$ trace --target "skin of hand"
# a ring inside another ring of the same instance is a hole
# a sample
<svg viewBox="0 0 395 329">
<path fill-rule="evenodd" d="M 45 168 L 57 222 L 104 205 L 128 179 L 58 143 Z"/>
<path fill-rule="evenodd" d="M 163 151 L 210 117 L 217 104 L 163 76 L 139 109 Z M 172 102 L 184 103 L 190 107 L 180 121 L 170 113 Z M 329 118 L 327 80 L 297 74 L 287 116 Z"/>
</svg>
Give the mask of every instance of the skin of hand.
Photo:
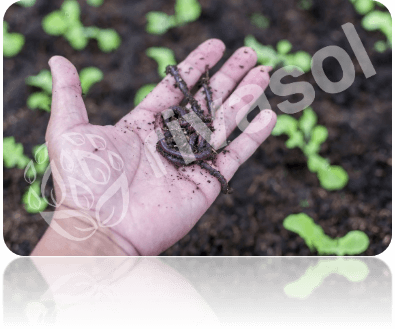
<svg viewBox="0 0 395 329">
<path fill-rule="evenodd" d="M 174 86 L 174 79 L 168 74 L 142 102 L 115 125 L 99 126 L 90 124 L 82 96 L 80 80 L 76 68 L 65 58 L 56 55 L 49 60 L 53 81 L 53 91 L 51 115 L 46 134 L 46 139 L 54 182 L 56 198 L 61 199 L 48 229 L 31 254 L 36 255 L 158 255 L 186 235 L 211 205 L 220 192 L 220 183 L 197 165 L 177 169 L 165 159 L 160 157 L 166 174 L 156 177 L 144 144 L 154 131 L 155 115 L 180 102 L 183 97 L 181 91 Z M 242 47 L 233 54 L 210 80 L 214 99 L 222 104 L 215 114 L 214 125 L 215 131 L 212 137 L 219 146 L 236 127 L 239 119 L 262 94 L 269 83 L 269 67 L 256 66 L 257 55 L 251 48 Z M 276 123 L 276 114 L 270 110 L 263 110 L 254 119 L 244 132 L 225 148 L 228 152 L 220 153 L 213 165 L 229 181 L 241 164 L 246 161 L 270 134 Z M 189 89 L 197 83 L 207 65 L 211 69 L 223 56 L 225 45 L 219 39 L 210 39 L 200 45 L 177 66 Z M 98 200 L 109 191 L 109 185 L 119 183 L 120 171 L 112 170 L 108 175 L 106 184 L 93 184 L 107 175 L 99 162 L 89 162 L 99 157 L 108 161 L 108 152 L 118 155 L 123 165 L 123 195 L 117 194 L 96 212 Z M 76 146 L 64 136 L 98 136 L 106 145 L 105 150 L 89 142 Z M 102 221 L 115 213 L 119 215 L 124 210 L 125 217 L 113 226 L 114 221 Z M 206 111 L 204 94 L 199 90 L 194 96 Z M 74 165 L 71 171 L 61 164 L 68 157 Z M 58 232 L 67 232 L 79 239 L 70 239 Z M 81 209 L 83 203 L 92 205 Z M 127 197 L 127 207 L 125 207 L 125 193 Z M 84 238 L 93 232 L 89 238 Z"/>
<path fill-rule="evenodd" d="M 144 257 L 139 260 L 137 257 L 33 257 L 33 262 L 47 283 L 49 288 L 38 302 L 52 301 L 56 302 L 56 324 L 64 325 L 99 324 L 120 324 L 124 325 L 137 324 L 159 324 L 163 325 L 176 324 L 190 325 L 198 323 L 209 325 L 219 324 L 219 320 L 205 300 L 199 294 L 189 281 L 168 265 L 153 257 Z M 27 308 L 27 314 L 30 324 L 36 324 L 39 313 L 31 311 Z"/>
</svg>

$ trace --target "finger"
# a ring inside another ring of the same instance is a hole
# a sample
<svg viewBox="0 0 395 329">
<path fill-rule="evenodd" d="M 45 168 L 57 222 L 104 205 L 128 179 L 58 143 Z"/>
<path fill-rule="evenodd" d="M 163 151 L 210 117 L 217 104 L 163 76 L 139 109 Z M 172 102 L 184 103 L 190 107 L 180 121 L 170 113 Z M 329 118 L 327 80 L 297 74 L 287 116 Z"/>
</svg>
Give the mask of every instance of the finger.
<svg viewBox="0 0 395 329">
<path fill-rule="evenodd" d="M 214 123 L 214 132 L 210 143 L 216 150 L 224 143 L 226 139 L 235 128 L 246 115 L 251 108 L 251 107 L 264 92 L 268 85 L 270 80 L 269 73 L 272 68 L 267 66 L 258 66 L 250 71 L 244 78 L 232 94 L 216 112 Z"/>
<path fill-rule="evenodd" d="M 83 103 L 81 85 L 78 73 L 73 64 L 65 58 L 60 56 L 55 56 L 50 59 L 49 64 L 51 69 L 53 85 L 52 90 L 52 99 L 51 114 L 47 132 L 47 134 L 60 133 L 76 125 L 88 123 L 88 118 L 84 102 Z"/>
<path fill-rule="evenodd" d="M 121 129 L 130 129 L 137 125 L 139 129 L 134 130 L 143 138 L 150 133 L 152 127 L 147 124 L 152 122 L 153 114 L 166 110 L 173 105 L 179 104 L 183 97 L 182 92 L 174 86 L 175 82 L 174 78 L 168 74 L 142 102 L 133 110 L 119 121 L 116 126 Z M 215 39 L 210 39 L 199 45 L 195 50 L 190 53 L 184 61 L 177 65 L 181 76 L 189 88 L 195 85 L 205 70 L 207 64 L 210 69 L 216 64 L 222 56 L 225 49 L 225 45 L 221 40 Z"/>
<path fill-rule="evenodd" d="M 226 151 L 219 154 L 215 163 L 222 175 L 229 181 L 241 164 L 243 164 L 256 150 L 266 139 L 271 133 L 276 123 L 276 114 L 271 110 L 264 110 L 258 114 L 242 134 L 238 137 L 229 145 L 225 149 Z"/>
<path fill-rule="evenodd" d="M 220 106 L 231 93 L 243 77 L 255 66 L 257 59 L 256 51 L 249 47 L 242 47 L 237 50 L 225 63 L 215 75 L 210 80 L 210 85 L 212 92 L 212 98 L 215 104 Z M 199 88 L 201 89 L 195 94 L 195 98 L 199 103 L 204 111 L 207 112 L 207 104 L 203 88 Z"/>
</svg>

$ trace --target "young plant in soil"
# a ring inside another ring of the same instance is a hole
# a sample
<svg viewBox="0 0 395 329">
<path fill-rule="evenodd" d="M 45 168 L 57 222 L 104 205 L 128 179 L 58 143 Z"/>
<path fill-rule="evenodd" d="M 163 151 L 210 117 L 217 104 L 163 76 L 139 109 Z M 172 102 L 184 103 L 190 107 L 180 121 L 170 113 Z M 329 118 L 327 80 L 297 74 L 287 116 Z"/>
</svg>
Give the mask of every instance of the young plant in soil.
<svg viewBox="0 0 395 329">
<path fill-rule="evenodd" d="M 312 57 L 307 52 L 303 51 L 299 51 L 295 53 L 289 53 L 292 49 L 292 44 L 287 40 L 281 40 L 277 43 L 276 50 L 271 46 L 263 45 L 256 40 L 254 36 L 248 35 L 245 39 L 245 46 L 251 47 L 256 51 L 258 58 L 259 64 L 264 65 L 271 66 L 274 68 L 281 65 L 286 66 L 292 65 L 301 68 L 305 72 L 310 71 L 311 67 L 311 61 Z"/>
<path fill-rule="evenodd" d="M 302 299 L 306 298 L 322 285 L 326 277 L 330 276 L 332 274 L 336 274 L 344 277 L 350 282 L 361 282 L 365 280 L 369 273 L 369 267 L 361 260 L 345 258 L 339 258 L 337 257 L 333 259 L 320 259 L 317 264 L 310 266 L 300 278 L 288 284 L 284 288 L 284 292 L 288 297 Z"/>
<path fill-rule="evenodd" d="M 7 168 L 12 168 L 16 167 L 20 169 L 25 169 L 24 177 L 27 182 L 31 184 L 22 197 L 22 202 L 24 203 L 26 211 L 30 213 L 36 213 L 45 210 L 48 204 L 45 199 L 40 197 L 40 189 L 42 177 L 46 170 L 49 164 L 49 158 L 47 149 L 45 144 L 34 146 L 33 151 L 35 162 L 24 154 L 22 143 L 15 143 L 15 140 L 13 136 L 3 138 L 3 156 L 4 166 Z"/>
<path fill-rule="evenodd" d="M 289 138 L 286 142 L 286 146 L 289 148 L 299 147 L 303 152 L 307 158 L 307 165 L 310 171 L 316 173 L 322 187 L 328 190 L 341 190 L 348 182 L 348 174 L 341 166 L 331 166 L 329 161 L 321 157 L 319 153 L 322 143 L 324 143 L 328 136 L 327 128 L 321 125 L 316 125 L 317 121 L 317 117 L 312 108 L 308 107 L 303 112 L 303 114 L 299 120 L 289 115 L 284 114 L 278 116 L 276 125 L 272 131 L 272 135 L 277 136 L 285 133 Z"/>
<path fill-rule="evenodd" d="M 147 13 L 146 17 L 147 21 L 146 31 L 151 34 L 161 35 L 167 32 L 171 28 L 182 26 L 190 22 L 192 22 L 198 19 L 201 13 L 201 6 L 197 0 L 176 0 L 175 7 L 175 15 L 170 16 L 162 12 L 158 12 L 154 11 Z"/>
<path fill-rule="evenodd" d="M 24 155 L 24 149 L 22 143 L 15 143 L 15 139 L 12 135 L 11 137 L 4 137 L 3 142 L 3 156 L 4 166 L 7 168 L 12 168 L 16 167 L 20 169 L 24 169 L 29 162 L 30 159 Z"/>
<path fill-rule="evenodd" d="M 36 0 L 21 0 L 17 2 L 17 4 L 23 7 L 32 7 L 36 2 Z"/>
<path fill-rule="evenodd" d="M 190 104 L 190 109 L 177 105 L 169 108 L 176 114 L 169 118 L 163 119 L 162 115 L 157 115 L 155 122 L 155 129 L 158 133 L 159 139 L 157 146 L 157 151 L 176 167 L 198 164 L 201 168 L 206 170 L 213 176 L 218 179 L 221 185 L 221 192 L 229 195 L 232 191 L 223 175 L 208 164 L 205 160 L 215 160 L 217 153 L 205 139 L 195 129 L 187 120 L 183 117 L 192 111 L 197 116 L 200 121 L 205 123 L 208 128 L 213 132 L 213 124 L 214 106 L 211 89 L 209 85 L 209 80 L 208 69 L 206 69 L 206 74 L 202 77 L 201 82 L 207 102 L 208 114 L 205 115 L 199 104 L 192 95 L 183 79 L 181 78 L 176 65 L 169 65 L 166 69 L 166 73 L 171 75 L 175 80 L 175 84 L 183 93 L 186 102 Z M 183 155 L 177 146 L 173 135 L 177 133 L 173 128 L 175 120 L 186 137 L 187 142 L 194 155 L 185 154 Z"/>
<path fill-rule="evenodd" d="M 33 147 L 33 153 L 35 161 L 31 160 L 29 162 L 25 169 L 24 176 L 25 180 L 31 185 L 29 187 L 22 197 L 22 201 L 24 204 L 26 211 L 30 213 L 38 213 L 45 210 L 48 205 L 47 199 L 40 197 L 41 193 L 41 184 L 43 176 L 47 169 L 49 165 L 49 157 L 47 148 L 45 144 L 37 145 L 38 146 Z"/>
<path fill-rule="evenodd" d="M 42 20 L 42 26 L 45 32 L 51 35 L 58 36 L 63 36 L 75 50 L 83 50 L 87 45 L 90 38 L 97 39 L 99 49 L 104 52 L 110 52 L 119 48 L 121 42 L 121 38 L 115 30 L 111 29 L 101 29 L 95 26 L 89 27 L 85 27 L 80 20 L 80 6 L 76 0 L 66 0 L 62 5 L 60 9 L 49 14 Z"/>
<path fill-rule="evenodd" d="M 17 55 L 21 50 L 23 47 L 25 43 L 25 39 L 23 35 L 18 33 L 9 33 L 8 30 L 8 23 L 4 21 L 3 22 L 3 56 L 6 57 L 13 57 Z"/>
<path fill-rule="evenodd" d="M 45 70 L 40 71 L 38 75 L 26 78 L 26 84 L 43 90 L 39 92 L 35 92 L 28 97 L 27 104 L 28 107 L 33 110 L 38 109 L 43 110 L 49 112 L 51 108 L 52 82 L 52 76 L 49 70 Z M 83 94 L 87 94 L 92 86 L 96 83 L 100 82 L 103 78 L 103 74 L 101 70 L 95 67 L 89 67 L 81 70 L 80 74 L 81 86 Z"/>
<path fill-rule="evenodd" d="M 172 65 L 176 64 L 176 60 L 174 54 L 174 53 L 171 49 L 163 47 L 151 47 L 146 50 L 147 57 L 150 57 L 156 61 L 158 65 L 158 73 L 160 77 L 164 78 L 166 75 L 166 68 L 168 65 Z M 137 106 L 156 86 L 156 84 L 147 84 L 140 88 L 136 93 L 134 100 L 134 105 Z"/>
<path fill-rule="evenodd" d="M 384 7 L 384 5 L 379 2 L 371 0 L 350 0 L 351 3 L 353 3 L 355 9 L 360 15 L 364 15 L 364 17 L 361 24 L 362 24 L 363 28 L 369 31 L 379 30 L 387 37 L 387 41 L 380 40 L 376 42 L 374 46 L 375 50 L 379 52 L 383 52 L 392 47 L 392 19 L 390 14 L 388 11 L 384 12 L 379 10 L 375 10 L 375 6 Z"/>
<path fill-rule="evenodd" d="M 369 245 L 369 238 L 364 232 L 356 230 L 348 232 L 344 237 L 333 239 L 325 234 L 321 226 L 314 223 L 313 219 L 304 213 L 288 215 L 284 220 L 283 223 L 284 228 L 297 234 L 303 238 L 306 244 L 312 252 L 316 251 L 321 255 L 336 255 L 340 256 L 347 255 L 356 255 L 365 251 Z"/>
</svg>

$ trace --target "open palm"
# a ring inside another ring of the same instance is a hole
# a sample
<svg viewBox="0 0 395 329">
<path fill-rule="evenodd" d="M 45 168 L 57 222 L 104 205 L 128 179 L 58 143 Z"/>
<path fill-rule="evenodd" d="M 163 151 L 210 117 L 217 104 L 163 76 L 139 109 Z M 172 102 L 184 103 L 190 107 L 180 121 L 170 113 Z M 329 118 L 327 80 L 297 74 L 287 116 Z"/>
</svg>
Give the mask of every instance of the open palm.
<svg viewBox="0 0 395 329">
<path fill-rule="evenodd" d="M 55 56 L 49 62 L 53 78 L 53 95 L 51 117 L 46 136 L 57 198 L 62 207 L 86 214 L 111 230 L 134 247 L 140 255 L 157 255 L 186 235 L 213 202 L 220 192 L 220 185 L 217 179 L 196 165 L 176 168 L 155 150 L 157 139 L 153 124 L 155 115 L 180 102 L 184 96 L 174 85 L 174 80 L 170 75 L 166 76 L 142 102 L 114 126 L 96 126 L 90 124 L 82 97 L 80 81 L 75 67 L 63 57 Z M 255 67 L 257 54 L 250 48 L 244 47 L 237 50 L 212 78 L 210 82 L 215 102 L 223 105 L 217 110 L 214 125 L 213 144 L 219 147 L 234 129 L 240 120 L 269 84 L 269 68 L 262 66 Z M 237 169 L 269 135 L 276 122 L 276 116 L 271 110 L 265 110 L 260 113 L 240 136 L 225 148 L 230 152 L 220 153 L 212 166 L 220 171 L 228 181 Z M 212 68 L 222 57 L 225 47 L 221 40 L 211 39 L 198 46 L 177 68 L 190 89 L 196 84 L 207 66 Z M 205 110 L 205 96 L 199 91 L 194 95 Z"/>
</svg>

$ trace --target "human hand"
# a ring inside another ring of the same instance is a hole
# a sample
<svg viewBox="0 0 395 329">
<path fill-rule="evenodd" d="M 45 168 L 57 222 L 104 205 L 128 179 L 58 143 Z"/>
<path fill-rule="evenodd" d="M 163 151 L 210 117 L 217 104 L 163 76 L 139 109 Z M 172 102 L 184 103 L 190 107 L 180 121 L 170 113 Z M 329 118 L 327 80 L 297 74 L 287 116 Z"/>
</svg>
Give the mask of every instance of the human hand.
<svg viewBox="0 0 395 329">
<path fill-rule="evenodd" d="M 168 74 L 142 102 L 114 126 L 96 126 L 90 124 L 81 93 L 81 87 L 76 68 L 63 57 L 55 56 L 49 62 L 53 78 L 53 93 L 51 115 L 46 136 L 58 205 L 49 229 L 31 255 L 54 254 L 105 254 L 158 255 L 186 235 L 214 201 L 220 191 L 220 183 L 196 165 L 177 169 L 150 146 L 155 145 L 157 139 L 153 124 L 155 115 L 182 101 L 182 92 L 174 86 L 174 79 Z M 213 137 L 218 148 L 234 129 L 239 121 L 268 86 L 270 68 L 262 66 L 254 68 L 257 58 L 252 48 L 244 47 L 237 50 L 212 78 L 210 82 L 213 93 L 213 99 L 223 104 L 216 112 Z M 229 181 L 241 164 L 248 159 L 271 132 L 276 122 L 276 115 L 270 110 L 264 110 L 258 115 L 241 135 L 225 148 L 228 152 L 219 154 L 213 166 Z M 196 84 L 207 66 L 211 69 L 222 57 L 225 47 L 221 40 L 211 39 L 203 43 L 178 65 L 179 71 L 189 88 Z M 200 91 L 194 95 L 204 110 L 205 99 Z M 71 251 L 61 249 L 66 247 L 69 239 L 72 246 Z"/>
</svg>

